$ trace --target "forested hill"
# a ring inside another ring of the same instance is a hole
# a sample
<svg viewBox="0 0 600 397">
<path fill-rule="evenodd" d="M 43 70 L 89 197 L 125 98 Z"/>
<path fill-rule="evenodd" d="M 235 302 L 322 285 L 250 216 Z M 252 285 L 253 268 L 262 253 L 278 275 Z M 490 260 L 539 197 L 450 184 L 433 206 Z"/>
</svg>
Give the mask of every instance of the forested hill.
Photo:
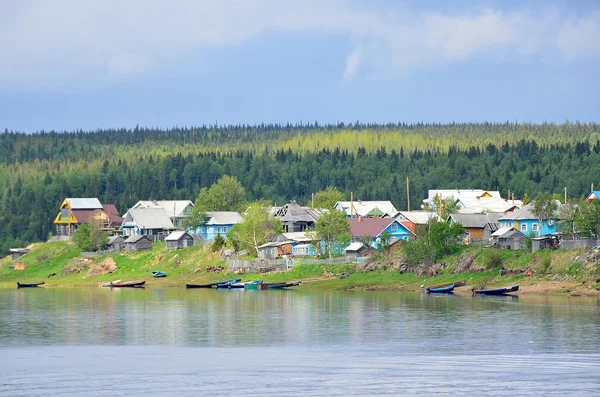
<svg viewBox="0 0 600 397">
<path fill-rule="evenodd" d="M 353 190 L 356 199 L 391 199 L 398 208 L 406 209 L 405 177 L 410 177 L 411 205 L 416 209 L 430 188 L 475 188 L 498 189 L 505 195 L 508 189 L 520 197 L 526 192 L 531 198 L 543 191 L 559 193 L 566 187 L 572 196 L 584 196 L 600 173 L 600 129 L 598 124 L 567 123 L 563 124 L 418 124 L 356 125 L 317 126 L 276 125 L 211 127 L 170 130 L 143 129 L 64 133 L 44 132 L 29 134 L 6 132 L 0 135 L 0 248 L 4 253 L 9 248 L 44 239 L 53 231 L 52 222 L 64 197 L 98 197 L 104 203 L 115 203 L 121 212 L 140 199 L 195 199 L 201 188 L 213 184 L 221 175 L 233 175 L 244 185 L 250 200 L 264 198 L 280 204 L 289 199 L 307 202 L 311 193 L 334 185 L 348 196 Z"/>
</svg>

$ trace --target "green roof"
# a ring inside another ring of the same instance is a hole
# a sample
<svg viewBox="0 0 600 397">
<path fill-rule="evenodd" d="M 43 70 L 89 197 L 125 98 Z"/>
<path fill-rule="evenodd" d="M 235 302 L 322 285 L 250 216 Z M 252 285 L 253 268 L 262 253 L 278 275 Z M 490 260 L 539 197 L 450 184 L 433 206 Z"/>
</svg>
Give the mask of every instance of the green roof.
<svg viewBox="0 0 600 397">
<path fill-rule="evenodd" d="M 367 216 L 381 216 L 386 214 L 377 207 L 376 207 L 367 213 Z"/>
</svg>

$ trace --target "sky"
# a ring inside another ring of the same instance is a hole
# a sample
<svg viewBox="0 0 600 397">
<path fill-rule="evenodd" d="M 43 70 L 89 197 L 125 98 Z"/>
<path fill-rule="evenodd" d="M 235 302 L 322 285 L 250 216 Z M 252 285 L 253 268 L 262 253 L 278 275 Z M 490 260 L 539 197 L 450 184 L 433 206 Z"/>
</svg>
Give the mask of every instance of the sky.
<svg viewBox="0 0 600 397">
<path fill-rule="evenodd" d="M 600 0 L 467 1 L 319 0 L 1 0 L 0 5 L 0 129 L 26 132 L 147 126 L 165 128 L 218 124 L 371 122 L 533 122 L 600 122 Z"/>
</svg>

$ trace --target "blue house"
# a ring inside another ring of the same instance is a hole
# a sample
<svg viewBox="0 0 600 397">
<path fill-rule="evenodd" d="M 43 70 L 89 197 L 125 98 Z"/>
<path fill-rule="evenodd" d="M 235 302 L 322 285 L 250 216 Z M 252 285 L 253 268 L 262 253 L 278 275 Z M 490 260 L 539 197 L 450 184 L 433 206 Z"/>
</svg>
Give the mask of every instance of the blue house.
<svg viewBox="0 0 600 397">
<path fill-rule="evenodd" d="M 533 234 L 539 237 L 544 235 L 556 233 L 558 232 L 557 220 L 555 216 L 553 219 L 543 219 L 541 225 L 538 219 L 533 213 L 533 203 L 531 203 L 516 211 L 508 213 L 498 219 L 500 228 L 513 227 L 517 230 L 526 235 Z M 557 201 L 557 206 L 560 207 L 561 203 Z"/>
<path fill-rule="evenodd" d="M 206 241 L 213 241 L 218 234 L 225 238 L 227 234 L 235 224 L 240 223 L 243 219 L 242 215 L 238 212 L 214 211 L 206 212 L 207 219 L 206 223 L 196 229 L 196 234 L 202 237 Z"/>
<path fill-rule="evenodd" d="M 414 239 L 414 234 L 410 229 L 394 218 L 347 218 L 351 228 L 352 238 L 352 242 L 359 242 L 363 237 L 367 236 L 371 237 L 372 241 L 371 245 L 375 248 L 379 247 L 381 235 L 386 231 L 391 234 L 391 239 L 389 242 L 390 245 L 399 240 L 403 240 L 408 241 Z"/>
</svg>

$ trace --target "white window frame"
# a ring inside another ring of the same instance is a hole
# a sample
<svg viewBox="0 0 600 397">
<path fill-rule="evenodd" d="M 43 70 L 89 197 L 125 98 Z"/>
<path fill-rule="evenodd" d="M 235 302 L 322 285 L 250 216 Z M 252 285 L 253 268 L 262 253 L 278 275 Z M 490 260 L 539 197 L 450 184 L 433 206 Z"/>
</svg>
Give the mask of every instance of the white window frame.
<svg viewBox="0 0 600 397">
<path fill-rule="evenodd" d="M 535 232 L 539 231 L 539 224 L 537 223 L 533 223 L 532 226 L 532 231 Z"/>
<path fill-rule="evenodd" d="M 393 224 L 392 222 L 391 229 L 393 231 L 397 231 L 398 229 L 398 225 L 395 221 Z"/>
<path fill-rule="evenodd" d="M 519 228 L 521 232 L 527 232 L 528 230 L 528 225 L 526 223 L 522 223 Z"/>
</svg>

